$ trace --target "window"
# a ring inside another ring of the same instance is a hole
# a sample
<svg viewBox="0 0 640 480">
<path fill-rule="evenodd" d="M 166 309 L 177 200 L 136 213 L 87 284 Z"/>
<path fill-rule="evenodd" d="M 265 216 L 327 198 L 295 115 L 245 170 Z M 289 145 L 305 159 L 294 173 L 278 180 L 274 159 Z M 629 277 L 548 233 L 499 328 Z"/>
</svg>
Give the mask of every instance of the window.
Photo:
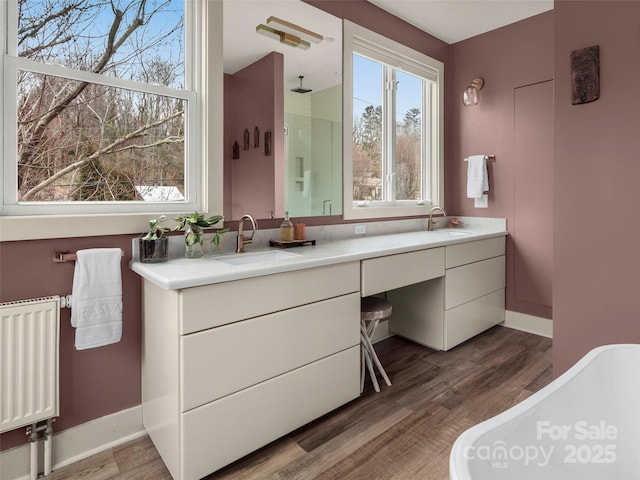
<svg viewBox="0 0 640 480">
<path fill-rule="evenodd" d="M 2 113 L 4 150 L 2 194 L 2 215 L 91 214 L 194 211 L 203 202 L 201 177 L 203 168 L 201 88 L 196 46 L 200 44 L 197 18 L 199 2 L 159 0 L 122 0 L 107 2 L 96 0 L 21 0 L 17 2 L 3 2 L 1 17 L 5 41 L 2 67 L 3 98 Z"/>
<path fill-rule="evenodd" d="M 344 144 L 345 218 L 370 218 L 426 214 L 428 206 L 442 203 L 442 144 L 443 64 L 409 48 L 349 22 L 345 22 L 344 73 L 345 100 L 351 98 L 351 102 L 345 102 L 345 138 L 353 140 Z"/>
</svg>

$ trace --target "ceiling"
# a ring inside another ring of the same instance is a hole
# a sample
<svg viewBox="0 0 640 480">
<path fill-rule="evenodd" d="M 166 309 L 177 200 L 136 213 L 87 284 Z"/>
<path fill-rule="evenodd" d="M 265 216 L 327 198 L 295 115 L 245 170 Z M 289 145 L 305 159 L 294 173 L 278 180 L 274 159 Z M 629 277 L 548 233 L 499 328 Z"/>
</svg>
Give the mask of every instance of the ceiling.
<svg viewBox="0 0 640 480">
<path fill-rule="evenodd" d="M 273 51 L 281 52 L 284 56 L 284 81 L 286 90 L 299 86 L 298 75 L 304 75 L 304 87 L 317 91 L 342 83 L 342 20 L 301 1 L 293 0 L 224 0 L 223 17 L 224 73 L 232 74 L 263 57 Z M 323 35 L 326 40 L 319 44 L 313 44 L 309 50 L 303 50 L 282 44 L 275 40 L 256 33 L 256 25 L 265 24 L 269 16 L 278 17 Z"/>
<path fill-rule="evenodd" d="M 367 0 L 371 3 L 400 18 L 412 25 L 450 44 L 466 39 L 553 9 L 553 0 Z"/>
<path fill-rule="evenodd" d="M 304 75 L 304 87 L 318 91 L 341 83 L 342 31 L 341 20 L 304 2 L 296 0 L 224 0 L 223 18 L 224 68 L 225 73 L 231 74 L 261 58 L 272 51 L 279 51 L 285 55 L 284 76 L 285 88 L 290 89 L 299 86 L 298 75 Z M 553 8 L 553 0 L 368 0 L 368 1 L 424 31 L 448 43 L 454 43 L 543 12 Z M 285 45 L 256 33 L 256 26 L 272 15 L 300 25 L 325 36 L 326 40 L 306 51 Z"/>
</svg>

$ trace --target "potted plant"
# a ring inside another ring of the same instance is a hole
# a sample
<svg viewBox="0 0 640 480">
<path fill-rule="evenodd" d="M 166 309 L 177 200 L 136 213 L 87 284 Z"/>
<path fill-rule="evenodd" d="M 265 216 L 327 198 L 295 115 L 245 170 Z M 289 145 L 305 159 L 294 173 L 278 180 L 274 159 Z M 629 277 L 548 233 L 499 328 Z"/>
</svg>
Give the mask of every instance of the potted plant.
<svg viewBox="0 0 640 480">
<path fill-rule="evenodd" d="M 178 224 L 174 230 L 179 230 L 184 229 L 185 251 L 185 256 L 189 258 L 198 258 L 204 254 L 204 229 L 211 227 L 223 220 L 223 216 L 215 215 L 207 218 L 202 214 L 196 212 L 188 216 L 182 216 L 175 219 Z M 229 231 L 228 227 L 216 231 L 210 241 L 217 246 L 220 242 L 221 235 Z"/>
<path fill-rule="evenodd" d="M 142 263 L 156 263 L 168 261 L 168 239 L 164 234 L 171 229 L 160 224 L 167 218 L 163 215 L 156 219 L 149 220 L 149 229 L 147 233 L 139 238 L 139 258 Z"/>
</svg>

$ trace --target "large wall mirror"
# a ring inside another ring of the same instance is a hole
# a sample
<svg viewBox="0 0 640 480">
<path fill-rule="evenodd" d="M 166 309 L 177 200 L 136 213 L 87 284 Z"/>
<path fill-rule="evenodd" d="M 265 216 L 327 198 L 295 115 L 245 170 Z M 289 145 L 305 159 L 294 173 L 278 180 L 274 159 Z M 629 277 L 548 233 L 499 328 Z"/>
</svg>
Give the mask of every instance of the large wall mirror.
<svg viewBox="0 0 640 480">
<path fill-rule="evenodd" d="M 342 214 L 342 23 L 340 19 L 299 0 L 224 0 L 224 89 L 225 93 L 224 132 L 224 215 L 227 220 L 237 220 L 244 214 L 251 214 L 258 218 L 281 218 L 286 210 L 293 217 L 304 217 Z M 323 38 L 317 43 L 304 40 L 306 34 L 279 33 L 291 28 L 289 24 L 319 34 Z"/>
</svg>

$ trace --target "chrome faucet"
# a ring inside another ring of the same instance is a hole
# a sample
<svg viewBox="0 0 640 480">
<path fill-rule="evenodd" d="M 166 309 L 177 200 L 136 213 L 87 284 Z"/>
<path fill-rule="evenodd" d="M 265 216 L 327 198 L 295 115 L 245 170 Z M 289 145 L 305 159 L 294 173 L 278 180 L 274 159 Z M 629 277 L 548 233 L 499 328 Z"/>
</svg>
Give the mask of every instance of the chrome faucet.
<svg viewBox="0 0 640 480">
<path fill-rule="evenodd" d="M 247 214 L 242 216 L 239 222 L 239 226 L 237 240 L 237 244 L 236 253 L 243 253 L 245 250 L 244 245 L 252 243 L 252 240 L 256 230 L 258 230 L 257 224 L 254 218 L 251 215 Z M 251 237 L 245 238 L 243 227 L 245 220 L 250 220 L 252 227 Z"/>
<path fill-rule="evenodd" d="M 433 227 L 436 222 L 433 221 L 433 214 L 435 211 L 439 211 L 445 216 L 447 215 L 445 211 L 442 207 L 436 206 L 435 206 L 430 209 L 427 227 L 427 231 L 433 231 Z"/>
</svg>

